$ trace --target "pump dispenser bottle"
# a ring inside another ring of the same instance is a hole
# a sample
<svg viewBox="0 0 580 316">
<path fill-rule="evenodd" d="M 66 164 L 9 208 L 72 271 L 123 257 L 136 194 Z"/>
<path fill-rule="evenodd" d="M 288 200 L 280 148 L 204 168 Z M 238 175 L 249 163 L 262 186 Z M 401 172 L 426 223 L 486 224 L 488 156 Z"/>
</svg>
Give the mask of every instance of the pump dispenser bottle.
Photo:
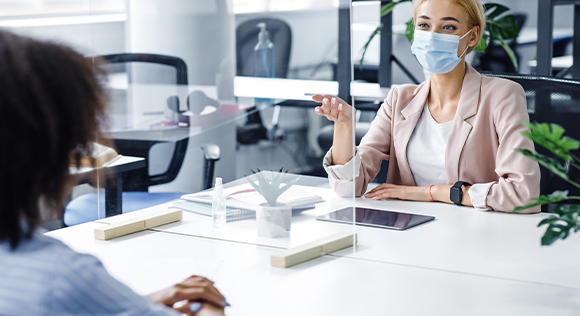
<svg viewBox="0 0 580 316">
<path fill-rule="evenodd" d="M 270 40 L 268 31 L 266 29 L 266 23 L 258 23 L 257 27 L 261 28 L 258 38 L 258 42 L 254 49 L 254 75 L 257 77 L 273 78 L 275 76 L 274 49 L 274 44 Z M 274 99 L 262 98 L 256 98 L 256 106 L 269 105 L 274 103 Z"/>
<path fill-rule="evenodd" d="M 212 210 L 213 226 L 218 229 L 223 227 L 226 222 L 226 205 L 225 198 L 223 190 L 222 178 L 216 177 L 214 193 L 212 200 Z"/>
</svg>

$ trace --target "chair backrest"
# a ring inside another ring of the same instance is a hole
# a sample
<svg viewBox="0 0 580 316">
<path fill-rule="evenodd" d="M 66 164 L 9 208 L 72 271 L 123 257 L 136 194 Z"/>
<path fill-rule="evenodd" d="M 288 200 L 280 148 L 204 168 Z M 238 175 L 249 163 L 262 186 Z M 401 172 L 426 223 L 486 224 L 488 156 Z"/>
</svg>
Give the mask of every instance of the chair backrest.
<svg viewBox="0 0 580 316">
<path fill-rule="evenodd" d="M 151 147 L 161 142 L 153 140 L 131 139 L 116 139 L 113 133 L 112 138 L 114 139 L 116 148 L 120 154 L 132 156 L 145 157 L 147 164 L 147 168 L 131 171 L 123 172 L 123 191 L 147 191 L 149 186 L 171 182 L 176 178 L 183 163 L 185 157 L 188 141 L 187 137 L 175 143 L 172 156 L 167 168 L 163 173 L 150 175 L 149 170 L 150 162 L 149 158 Z M 180 58 L 172 56 L 153 54 L 129 53 L 123 53 L 100 56 L 98 56 L 110 64 L 129 63 L 141 63 L 158 64 L 170 66 L 175 69 L 175 82 L 177 86 L 187 86 L 188 82 L 188 73 L 186 63 Z M 164 104 L 160 104 L 160 110 L 163 109 Z"/>
<path fill-rule="evenodd" d="M 519 83 L 523 88 L 525 92 L 527 101 L 528 112 L 531 122 L 550 123 L 555 123 L 561 126 L 566 130 L 565 135 L 575 139 L 580 140 L 580 100 L 580 80 L 565 79 L 532 75 L 516 74 L 482 73 L 487 76 L 506 78 Z M 556 190 L 569 190 L 571 194 L 580 195 L 580 190 L 542 167 L 541 172 L 542 177 L 540 186 L 541 194 L 548 194 Z M 580 171 L 574 168 L 569 168 L 568 176 L 576 181 L 580 180 Z M 536 151 L 543 154 L 549 153 L 546 149 L 536 144 Z M 543 210 L 548 210 L 548 208 L 543 208 Z"/>
<path fill-rule="evenodd" d="M 155 54 L 129 53 L 122 53 L 120 54 L 114 54 L 99 56 L 109 64 L 122 63 L 137 62 L 159 64 L 175 67 L 176 72 L 176 83 L 179 85 L 188 85 L 188 72 L 186 63 L 181 58 L 170 56 Z"/>
<path fill-rule="evenodd" d="M 269 18 L 258 18 L 243 22 L 236 28 L 236 50 L 237 72 L 238 76 L 254 76 L 254 49 L 258 42 L 258 35 L 261 30 L 257 27 L 258 23 L 265 23 L 270 39 L 274 45 L 275 78 L 286 78 L 287 76 L 292 40 L 292 35 L 291 30 L 288 24 L 282 20 Z"/>
</svg>

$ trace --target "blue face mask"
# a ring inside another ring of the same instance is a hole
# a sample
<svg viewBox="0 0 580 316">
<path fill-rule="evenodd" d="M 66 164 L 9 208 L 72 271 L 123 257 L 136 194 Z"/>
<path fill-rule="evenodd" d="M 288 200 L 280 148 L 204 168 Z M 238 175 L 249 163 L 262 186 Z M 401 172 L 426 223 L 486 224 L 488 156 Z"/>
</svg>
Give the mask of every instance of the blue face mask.
<svg viewBox="0 0 580 316">
<path fill-rule="evenodd" d="M 414 35 L 414 39 L 412 45 L 412 52 L 416 57 L 419 62 L 427 71 L 438 74 L 444 74 L 453 70 L 459 63 L 469 47 L 468 46 L 458 58 L 457 54 L 460 40 L 471 32 L 472 30 L 469 31 L 464 35 L 460 37 L 456 35 L 444 34 L 433 32 L 419 30 L 415 30 Z"/>
</svg>

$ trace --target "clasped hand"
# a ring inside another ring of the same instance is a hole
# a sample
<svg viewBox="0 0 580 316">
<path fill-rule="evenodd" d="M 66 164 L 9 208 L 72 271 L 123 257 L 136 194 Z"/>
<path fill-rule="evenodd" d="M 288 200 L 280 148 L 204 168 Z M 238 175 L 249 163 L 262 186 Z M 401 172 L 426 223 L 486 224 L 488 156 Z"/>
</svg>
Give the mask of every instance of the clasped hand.
<svg viewBox="0 0 580 316">
<path fill-rule="evenodd" d="M 148 295 L 149 299 L 158 304 L 163 304 L 187 315 L 224 315 L 224 305 L 227 305 L 224 298 L 218 290 L 214 287 L 213 282 L 206 278 L 194 275 L 186 279 L 182 282 L 160 291 Z M 180 306 L 174 306 L 176 302 L 185 302 Z"/>
</svg>

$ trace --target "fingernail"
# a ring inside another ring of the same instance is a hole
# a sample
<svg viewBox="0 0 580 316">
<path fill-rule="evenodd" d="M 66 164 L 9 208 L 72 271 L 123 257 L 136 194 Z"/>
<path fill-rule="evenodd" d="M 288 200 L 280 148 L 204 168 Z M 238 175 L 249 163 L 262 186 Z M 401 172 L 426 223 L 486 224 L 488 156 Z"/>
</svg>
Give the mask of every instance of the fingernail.
<svg viewBox="0 0 580 316">
<path fill-rule="evenodd" d="M 320 110 L 319 108 L 315 108 L 315 110 L 317 113 L 321 111 Z"/>
<path fill-rule="evenodd" d="M 333 103 L 331 104 L 336 104 L 336 98 L 333 97 L 331 101 Z"/>
<path fill-rule="evenodd" d="M 221 302 L 221 303 L 223 307 L 227 307 L 231 306 L 229 303 L 224 300 L 224 301 Z"/>
<path fill-rule="evenodd" d="M 323 104 L 328 104 L 328 102 L 329 102 L 327 98 L 324 98 L 323 100 Z"/>
<path fill-rule="evenodd" d="M 339 104 L 338 109 L 340 111 L 342 111 L 343 107 L 342 104 Z"/>
<path fill-rule="evenodd" d="M 190 307 L 190 311 L 193 312 L 197 312 L 202 309 L 202 304 L 198 302 L 191 304 Z"/>
</svg>

